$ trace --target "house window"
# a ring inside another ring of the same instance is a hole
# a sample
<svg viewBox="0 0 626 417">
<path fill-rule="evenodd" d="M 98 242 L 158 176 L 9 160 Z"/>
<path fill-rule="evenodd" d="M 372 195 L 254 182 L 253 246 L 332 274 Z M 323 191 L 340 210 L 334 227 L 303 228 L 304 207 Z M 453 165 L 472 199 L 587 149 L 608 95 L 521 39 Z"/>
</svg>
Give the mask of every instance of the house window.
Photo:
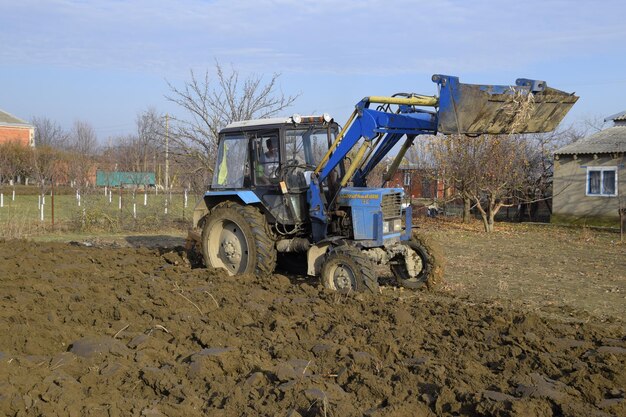
<svg viewBox="0 0 626 417">
<path fill-rule="evenodd" d="M 587 170 L 587 196 L 617 196 L 617 167 L 589 167 Z"/>
<path fill-rule="evenodd" d="M 411 176 L 410 172 L 405 172 L 404 175 L 404 186 L 410 186 L 411 184 Z"/>
</svg>

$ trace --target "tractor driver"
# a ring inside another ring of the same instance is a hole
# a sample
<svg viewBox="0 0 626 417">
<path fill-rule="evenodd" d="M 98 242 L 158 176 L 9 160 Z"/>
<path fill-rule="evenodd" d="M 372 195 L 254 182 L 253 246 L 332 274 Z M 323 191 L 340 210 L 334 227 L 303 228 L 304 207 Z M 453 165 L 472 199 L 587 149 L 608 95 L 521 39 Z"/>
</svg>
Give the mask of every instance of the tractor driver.
<svg viewBox="0 0 626 417">
<path fill-rule="evenodd" d="M 263 167 L 262 168 L 262 172 L 257 172 L 257 177 L 263 176 L 267 179 L 271 180 L 276 178 L 278 174 L 277 170 L 279 165 L 279 155 L 277 147 L 277 138 L 273 137 L 274 138 L 268 138 L 265 143 L 266 145 L 267 151 L 261 154 L 259 160 L 259 168 Z"/>
</svg>

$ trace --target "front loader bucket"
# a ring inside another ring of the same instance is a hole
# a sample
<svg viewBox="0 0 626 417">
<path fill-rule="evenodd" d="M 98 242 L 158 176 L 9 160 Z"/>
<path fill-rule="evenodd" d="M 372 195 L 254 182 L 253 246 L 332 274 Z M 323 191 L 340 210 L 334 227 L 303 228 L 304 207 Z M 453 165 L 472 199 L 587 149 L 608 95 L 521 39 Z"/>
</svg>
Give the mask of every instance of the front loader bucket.
<svg viewBox="0 0 626 417">
<path fill-rule="evenodd" d="M 457 76 L 433 75 L 432 79 L 440 86 L 438 121 L 438 131 L 445 134 L 496 134 L 548 132 L 554 130 L 579 97 L 548 87 L 544 81 L 518 79 L 515 86 L 461 84 Z"/>
</svg>

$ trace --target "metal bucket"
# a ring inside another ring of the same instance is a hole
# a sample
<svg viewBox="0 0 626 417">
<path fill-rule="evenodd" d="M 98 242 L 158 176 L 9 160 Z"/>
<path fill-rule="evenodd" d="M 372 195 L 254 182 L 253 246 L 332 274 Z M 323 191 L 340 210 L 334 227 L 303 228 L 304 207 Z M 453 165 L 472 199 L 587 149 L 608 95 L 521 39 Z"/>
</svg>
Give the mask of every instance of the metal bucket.
<svg viewBox="0 0 626 417">
<path fill-rule="evenodd" d="M 578 99 L 575 95 L 548 87 L 544 81 L 524 79 L 518 79 L 515 86 L 460 84 L 458 77 L 435 74 L 431 79 L 440 86 L 438 121 L 438 132 L 446 134 L 496 134 L 548 132 L 554 130 Z"/>
</svg>

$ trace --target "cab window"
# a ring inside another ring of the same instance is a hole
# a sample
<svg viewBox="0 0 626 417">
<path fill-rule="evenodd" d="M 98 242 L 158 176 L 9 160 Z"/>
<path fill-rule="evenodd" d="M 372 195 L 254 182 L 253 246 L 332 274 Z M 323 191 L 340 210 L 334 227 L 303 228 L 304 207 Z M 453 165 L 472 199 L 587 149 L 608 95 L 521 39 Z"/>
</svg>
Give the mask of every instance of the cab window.
<svg viewBox="0 0 626 417">
<path fill-rule="evenodd" d="M 234 135 L 226 135 L 220 143 L 218 147 L 216 166 L 214 172 L 212 184 L 212 188 L 242 188 L 248 171 L 248 139 L 243 135 L 238 134 Z"/>
<path fill-rule="evenodd" d="M 324 128 L 319 128 L 311 127 L 307 129 L 291 129 L 286 131 L 286 156 L 285 160 L 289 163 L 291 161 L 298 164 L 305 164 L 314 167 L 320 162 L 328 149 L 328 129 Z M 331 132 L 331 143 L 335 132 Z"/>
</svg>

